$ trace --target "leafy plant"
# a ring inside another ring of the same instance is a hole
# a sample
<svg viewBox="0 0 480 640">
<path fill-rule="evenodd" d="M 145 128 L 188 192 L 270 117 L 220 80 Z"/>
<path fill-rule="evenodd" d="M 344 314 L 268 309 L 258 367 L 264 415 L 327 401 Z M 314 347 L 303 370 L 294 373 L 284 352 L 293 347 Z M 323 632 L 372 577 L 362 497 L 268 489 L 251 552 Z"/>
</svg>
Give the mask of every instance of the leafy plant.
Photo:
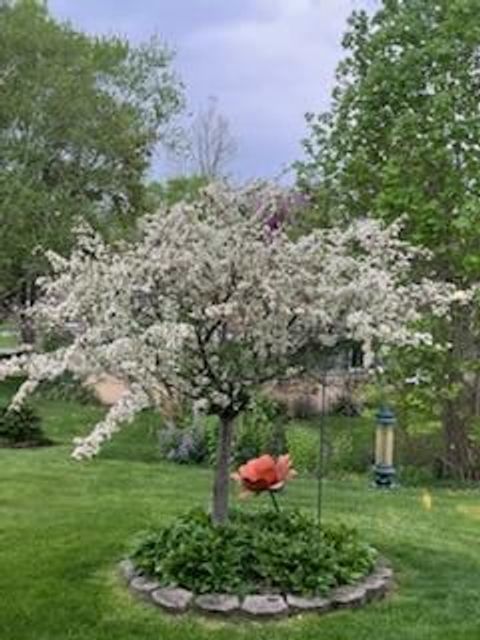
<svg viewBox="0 0 480 640">
<path fill-rule="evenodd" d="M 184 464 L 198 464 L 207 461 L 209 450 L 204 428 L 201 426 L 196 426 L 183 428 L 175 426 L 171 426 L 164 429 L 160 430 L 158 435 L 159 439 L 160 452 L 163 457 L 171 461 Z"/>
<path fill-rule="evenodd" d="M 312 429 L 300 428 L 293 424 L 287 430 L 287 436 L 288 450 L 296 469 L 301 472 L 312 473 L 315 471 L 318 459 L 318 434 Z"/>
<path fill-rule="evenodd" d="M 279 404 L 264 395 L 257 394 L 252 400 L 244 413 L 239 417 L 234 436 L 233 461 L 238 465 L 267 452 L 275 457 L 287 451 L 285 427 Z"/>
<path fill-rule="evenodd" d="M 235 428 L 231 462 L 238 466 L 251 459 L 266 453 L 277 456 L 287 451 L 286 432 L 279 405 L 263 395 L 256 395 L 252 400 L 243 414 L 238 418 Z M 187 409 L 182 414 L 175 424 L 159 431 L 159 438 L 160 450 L 162 457 L 175 462 L 184 463 L 205 463 L 214 464 L 216 455 L 219 425 L 214 416 L 204 416 L 200 419 L 194 419 L 191 411 Z"/>
<path fill-rule="evenodd" d="M 373 548 L 361 541 L 356 531 L 343 526 L 324 526 L 321 530 L 312 518 L 298 510 L 276 513 L 268 509 L 255 513 L 235 510 L 226 524 L 221 527 L 214 526 L 207 513 L 197 509 L 186 514 L 167 527 L 146 534 L 134 547 L 132 558 L 136 566 L 147 574 L 153 576 L 163 585 L 178 585 L 198 593 L 213 592 L 239 593 L 252 592 L 286 592 L 300 594 L 321 594 L 338 585 L 354 582 L 372 570 L 376 555 Z"/>
<path fill-rule="evenodd" d="M 24 405 L 18 409 L 9 410 L 5 409 L 1 410 L 0 415 L 0 440 L 4 440 L 10 445 L 30 444 L 35 445 L 46 444 L 48 441 L 43 432 L 41 426 L 41 419 L 30 406 Z"/>
</svg>

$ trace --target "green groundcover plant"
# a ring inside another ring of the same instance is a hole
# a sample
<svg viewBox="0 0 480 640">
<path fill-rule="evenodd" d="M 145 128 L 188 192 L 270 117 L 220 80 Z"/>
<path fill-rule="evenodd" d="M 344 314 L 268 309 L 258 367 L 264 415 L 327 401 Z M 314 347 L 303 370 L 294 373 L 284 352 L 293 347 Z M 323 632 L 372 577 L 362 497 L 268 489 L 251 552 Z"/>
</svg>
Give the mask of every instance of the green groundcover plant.
<svg viewBox="0 0 480 640">
<path fill-rule="evenodd" d="M 214 526 L 208 514 L 201 510 L 190 511 L 169 525 L 143 535 L 136 543 L 131 557 L 137 568 L 154 577 L 163 585 L 178 585 L 198 593 L 215 592 L 229 593 L 264 592 L 283 592 L 308 595 L 324 593 L 336 586 L 355 582 L 372 570 L 376 557 L 376 551 L 362 541 L 355 530 L 342 525 L 330 525 L 319 528 L 314 519 L 298 510 L 290 510 L 279 513 L 267 509 L 256 512 L 241 510 L 232 511 L 229 521 L 222 527 Z"/>
</svg>

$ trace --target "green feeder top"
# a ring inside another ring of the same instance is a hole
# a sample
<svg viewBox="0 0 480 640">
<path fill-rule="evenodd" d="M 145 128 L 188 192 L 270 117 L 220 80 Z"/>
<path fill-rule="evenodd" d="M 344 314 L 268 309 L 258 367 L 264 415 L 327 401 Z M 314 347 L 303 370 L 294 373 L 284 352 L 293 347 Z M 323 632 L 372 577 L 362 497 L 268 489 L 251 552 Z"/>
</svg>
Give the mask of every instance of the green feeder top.
<svg viewBox="0 0 480 640">
<path fill-rule="evenodd" d="M 376 418 L 379 425 L 385 427 L 391 426 L 395 426 L 396 420 L 395 415 L 393 411 L 387 407 L 383 406 L 379 410 L 376 415 Z"/>
</svg>

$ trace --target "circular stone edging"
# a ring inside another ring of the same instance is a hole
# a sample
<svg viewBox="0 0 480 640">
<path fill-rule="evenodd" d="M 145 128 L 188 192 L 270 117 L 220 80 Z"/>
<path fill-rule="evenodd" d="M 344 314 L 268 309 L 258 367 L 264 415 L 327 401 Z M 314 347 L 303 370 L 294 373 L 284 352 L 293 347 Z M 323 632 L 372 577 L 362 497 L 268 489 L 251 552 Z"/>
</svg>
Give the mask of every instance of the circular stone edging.
<svg viewBox="0 0 480 640">
<path fill-rule="evenodd" d="M 334 588 L 326 597 L 303 597 L 289 594 L 285 596 L 277 594 L 248 594 L 243 599 L 231 594 L 204 594 L 196 596 L 190 591 L 177 587 L 163 587 L 154 579 L 144 575 L 136 569 L 131 560 L 125 559 L 119 564 L 120 574 L 133 593 L 170 614 L 181 614 L 191 611 L 195 611 L 205 615 L 214 615 L 226 617 L 240 615 L 255 619 L 273 619 L 307 613 L 323 614 L 333 610 L 361 608 L 369 602 L 383 599 L 393 587 L 393 570 L 384 558 L 377 561 L 374 571 L 357 583 Z"/>
</svg>

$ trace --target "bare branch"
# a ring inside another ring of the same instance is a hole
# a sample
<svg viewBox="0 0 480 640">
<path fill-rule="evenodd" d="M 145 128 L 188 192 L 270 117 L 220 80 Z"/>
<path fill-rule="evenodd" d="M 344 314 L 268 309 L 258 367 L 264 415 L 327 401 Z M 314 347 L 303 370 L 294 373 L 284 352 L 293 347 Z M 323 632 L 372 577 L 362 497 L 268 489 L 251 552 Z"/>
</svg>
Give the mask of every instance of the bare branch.
<svg viewBox="0 0 480 640">
<path fill-rule="evenodd" d="M 228 119 L 219 112 L 217 107 L 218 103 L 215 98 L 210 98 L 207 107 L 199 111 L 192 124 L 188 136 L 188 154 L 193 168 L 193 172 L 209 179 L 223 178 L 229 164 L 237 152 L 237 144 L 231 133 Z"/>
</svg>

